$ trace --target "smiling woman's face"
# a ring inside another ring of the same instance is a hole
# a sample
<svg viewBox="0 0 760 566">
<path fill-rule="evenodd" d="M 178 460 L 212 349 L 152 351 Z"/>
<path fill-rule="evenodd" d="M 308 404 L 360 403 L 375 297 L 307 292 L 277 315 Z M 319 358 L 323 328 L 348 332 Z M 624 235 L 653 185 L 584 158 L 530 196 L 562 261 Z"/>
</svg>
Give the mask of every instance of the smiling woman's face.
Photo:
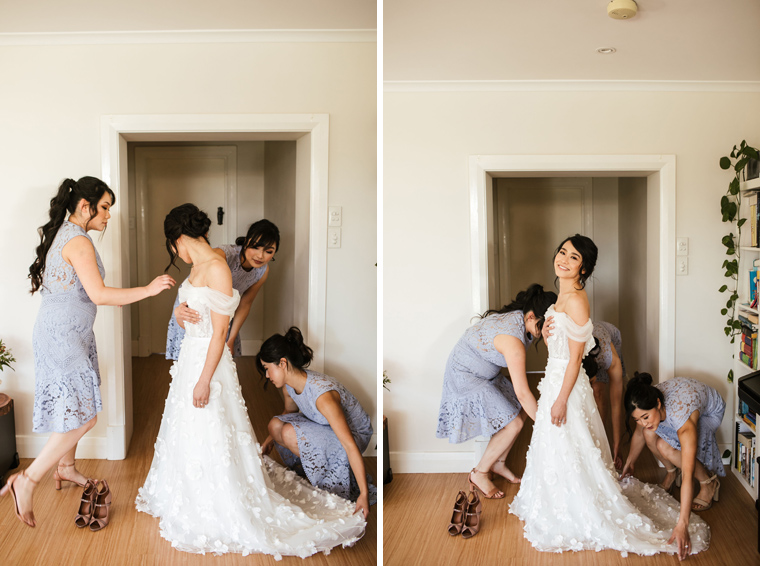
<svg viewBox="0 0 760 566">
<path fill-rule="evenodd" d="M 569 240 L 562 245 L 554 260 L 555 275 L 560 279 L 567 278 L 574 280 L 580 279 L 582 263 L 582 257 Z"/>
</svg>

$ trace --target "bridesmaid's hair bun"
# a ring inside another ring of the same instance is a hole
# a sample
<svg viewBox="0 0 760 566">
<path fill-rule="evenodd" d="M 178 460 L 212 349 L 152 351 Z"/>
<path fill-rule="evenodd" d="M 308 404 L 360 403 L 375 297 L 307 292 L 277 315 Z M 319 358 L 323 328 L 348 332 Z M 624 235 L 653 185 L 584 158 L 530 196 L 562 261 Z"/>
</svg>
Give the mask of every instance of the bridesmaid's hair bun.
<svg viewBox="0 0 760 566">
<path fill-rule="evenodd" d="M 191 203 L 187 203 L 172 209 L 165 219 L 164 224 L 164 231 L 166 239 L 166 247 L 170 257 L 170 263 L 166 266 L 165 273 L 172 266 L 176 267 L 175 262 L 177 255 L 177 250 L 176 243 L 179 238 L 184 235 L 195 239 L 202 238 L 208 243 L 208 239 L 207 235 L 211 225 L 211 221 L 207 214 Z"/>
<path fill-rule="evenodd" d="M 260 351 L 256 357 L 256 366 L 261 375 L 264 376 L 266 371 L 262 363 L 277 363 L 284 357 L 294 369 L 302 370 L 309 365 L 313 358 L 313 350 L 304 343 L 303 336 L 300 330 L 296 327 L 291 327 L 284 336 L 280 334 L 276 334 L 267 339 L 262 345 Z"/>
<path fill-rule="evenodd" d="M 635 372 L 633 377 L 629 382 L 629 387 L 639 385 L 647 385 L 651 386 L 653 382 L 651 374 L 644 372 Z"/>
<path fill-rule="evenodd" d="M 630 379 L 625 391 L 624 404 L 626 415 L 625 421 L 628 432 L 632 434 L 629 421 L 632 414 L 635 409 L 647 411 L 657 408 L 658 403 L 663 406 L 665 402 L 663 393 L 658 388 L 653 386 L 653 378 L 651 374 L 644 372 L 635 372 L 634 377 Z"/>
<path fill-rule="evenodd" d="M 601 349 L 598 339 L 594 337 L 595 345 L 582 361 L 582 365 L 585 372 L 589 379 L 591 379 L 597 375 L 599 367 L 598 368 L 597 355 L 600 353 Z"/>
</svg>

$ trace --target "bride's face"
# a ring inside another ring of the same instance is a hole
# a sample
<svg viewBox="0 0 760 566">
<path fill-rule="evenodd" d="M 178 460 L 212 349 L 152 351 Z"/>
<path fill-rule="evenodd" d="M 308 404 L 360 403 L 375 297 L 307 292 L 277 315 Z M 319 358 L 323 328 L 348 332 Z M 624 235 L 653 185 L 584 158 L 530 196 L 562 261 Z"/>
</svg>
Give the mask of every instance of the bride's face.
<svg viewBox="0 0 760 566">
<path fill-rule="evenodd" d="M 637 424 L 641 425 L 644 429 L 652 431 L 657 429 L 661 421 L 659 406 L 650 410 L 644 410 L 637 408 L 632 411 L 632 416 Z"/>
<path fill-rule="evenodd" d="M 279 363 L 273 363 L 262 361 L 262 364 L 266 371 L 265 377 L 271 381 L 277 388 L 281 388 L 285 383 L 285 379 L 287 371 L 287 361 L 283 357 Z"/>
<path fill-rule="evenodd" d="M 555 275 L 561 279 L 568 278 L 572 280 L 577 280 L 580 276 L 582 265 L 582 257 L 569 240 L 564 243 L 554 259 Z"/>
</svg>

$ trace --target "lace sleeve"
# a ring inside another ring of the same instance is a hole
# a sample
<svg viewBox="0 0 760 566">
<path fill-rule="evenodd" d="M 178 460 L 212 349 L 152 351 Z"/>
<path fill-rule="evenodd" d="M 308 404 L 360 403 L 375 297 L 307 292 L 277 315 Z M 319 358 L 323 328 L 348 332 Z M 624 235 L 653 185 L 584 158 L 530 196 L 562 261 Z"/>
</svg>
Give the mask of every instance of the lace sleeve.
<svg viewBox="0 0 760 566">
<path fill-rule="evenodd" d="M 208 305 L 210 309 L 220 314 L 227 316 L 233 316 L 240 301 L 240 295 L 238 291 L 233 288 L 233 294 L 231 297 L 219 291 L 209 288 L 208 289 L 204 296 L 204 300 Z"/>
</svg>

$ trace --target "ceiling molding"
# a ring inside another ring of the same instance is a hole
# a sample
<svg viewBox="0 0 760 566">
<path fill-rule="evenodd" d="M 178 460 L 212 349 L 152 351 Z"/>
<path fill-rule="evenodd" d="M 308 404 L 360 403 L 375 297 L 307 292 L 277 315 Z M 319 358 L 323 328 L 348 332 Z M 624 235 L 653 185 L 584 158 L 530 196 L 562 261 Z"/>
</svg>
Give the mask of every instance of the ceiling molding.
<svg viewBox="0 0 760 566">
<path fill-rule="evenodd" d="M 125 44 L 230 43 L 377 43 L 377 31 L 370 29 L 316 29 L 312 30 L 302 29 L 249 29 L 247 30 L 194 30 L 66 32 L 0 33 L 0 46 L 81 45 Z"/>
<path fill-rule="evenodd" d="M 647 91 L 663 92 L 760 92 L 760 81 L 683 81 L 599 80 L 510 80 L 474 81 L 384 81 L 384 92 L 499 92 L 522 91 Z"/>
</svg>

